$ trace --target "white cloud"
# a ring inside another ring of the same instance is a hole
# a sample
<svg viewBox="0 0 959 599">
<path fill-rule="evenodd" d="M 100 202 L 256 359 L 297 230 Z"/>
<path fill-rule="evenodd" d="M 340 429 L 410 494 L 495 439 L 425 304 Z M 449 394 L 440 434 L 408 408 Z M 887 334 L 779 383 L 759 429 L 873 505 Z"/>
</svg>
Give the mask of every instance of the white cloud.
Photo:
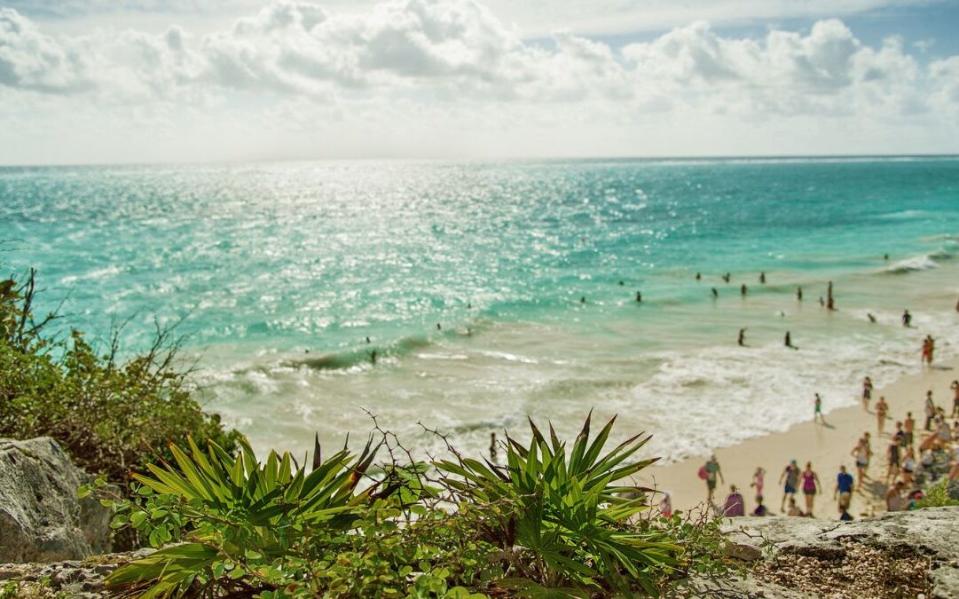
<svg viewBox="0 0 959 599">
<path fill-rule="evenodd" d="M 959 56 L 921 65 L 902 39 L 891 37 L 876 47 L 864 43 L 839 19 L 820 20 L 804 31 L 771 30 L 759 38 L 722 35 L 702 20 L 674 28 L 648 42 L 618 48 L 568 32 L 554 33 L 548 43 L 524 42 L 524 32 L 474 0 L 388 0 L 360 13 L 334 11 L 302 0 L 277 0 L 215 32 L 195 35 L 173 25 L 161 33 L 92 31 L 83 35 L 52 35 L 13 9 L 0 10 L 0 123 L 22 142 L 0 149 L 0 161 L 44 160 L 55 129 L 63 152 L 63 139 L 88 140 L 93 130 L 102 130 L 95 142 L 105 156 L 139 159 L 116 147 L 124 135 L 144 154 L 191 159 L 201 144 L 204 157 L 237 157 L 235 152 L 310 155 L 361 154 L 400 153 L 405 139 L 408 155 L 490 153 L 502 138 L 501 154 L 671 153 L 675 143 L 687 153 L 767 151 L 763 136 L 735 135 L 737 126 L 791 132 L 812 151 L 855 151 L 861 141 L 842 138 L 850 130 L 871 144 L 909 141 L 909 147 L 870 148 L 865 151 L 917 151 L 956 148 L 946 133 L 956 130 L 956 121 L 944 127 L 934 114 L 956 114 L 959 103 Z M 230 148 L 195 142 L 201 130 L 215 138 L 230 137 Z M 810 126 L 826 128 L 827 135 L 812 136 Z M 191 139 L 189 152 L 176 139 Z"/>
</svg>

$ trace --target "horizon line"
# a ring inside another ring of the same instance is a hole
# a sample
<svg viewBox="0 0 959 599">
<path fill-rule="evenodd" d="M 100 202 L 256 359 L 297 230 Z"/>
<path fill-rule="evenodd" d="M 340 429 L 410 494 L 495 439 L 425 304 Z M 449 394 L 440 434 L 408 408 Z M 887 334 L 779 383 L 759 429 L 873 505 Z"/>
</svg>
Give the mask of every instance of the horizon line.
<svg viewBox="0 0 959 599">
<path fill-rule="evenodd" d="M 370 162 L 453 163 L 549 162 L 629 161 L 646 162 L 689 161 L 778 160 L 793 160 L 906 159 L 943 159 L 959 158 L 959 152 L 951 153 L 933 153 L 819 154 L 748 154 L 632 155 L 560 156 L 457 157 L 403 157 L 395 156 L 288 158 L 259 158 L 200 161 L 166 161 L 94 162 L 8 163 L 0 164 L 0 169 L 127 167 L 223 166 L 236 166 L 258 164 Z"/>
</svg>

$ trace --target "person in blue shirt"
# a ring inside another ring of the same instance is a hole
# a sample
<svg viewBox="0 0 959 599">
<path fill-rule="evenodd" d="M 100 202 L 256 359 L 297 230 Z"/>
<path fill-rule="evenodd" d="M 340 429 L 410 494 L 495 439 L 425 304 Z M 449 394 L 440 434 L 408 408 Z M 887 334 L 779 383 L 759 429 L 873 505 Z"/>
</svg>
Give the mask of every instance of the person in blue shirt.
<svg viewBox="0 0 959 599">
<path fill-rule="evenodd" d="M 837 481 L 834 493 L 834 499 L 838 496 L 840 508 L 847 508 L 850 506 L 851 498 L 854 482 L 854 477 L 848 473 L 845 466 L 841 464 L 840 471 L 837 476 Z"/>
</svg>

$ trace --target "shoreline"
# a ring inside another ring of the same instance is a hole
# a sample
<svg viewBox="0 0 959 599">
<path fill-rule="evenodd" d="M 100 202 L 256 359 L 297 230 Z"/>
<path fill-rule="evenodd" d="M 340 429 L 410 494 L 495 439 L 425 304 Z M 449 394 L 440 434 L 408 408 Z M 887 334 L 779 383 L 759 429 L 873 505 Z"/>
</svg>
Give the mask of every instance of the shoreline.
<svg viewBox="0 0 959 599">
<path fill-rule="evenodd" d="M 822 483 L 815 500 L 814 515 L 819 518 L 838 520 L 837 502 L 832 498 L 839 466 L 843 465 L 855 476 L 855 460 L 850 454 L 859 437 L 866 431 L 871 433 L 872 458 L 867 470 L 870 479 L 864 481 L 862 492 L 853 493 L 849 513 L 858 518 L 885 511 L 884 495 L 887 464 L 886 453 L 896 421 L 902 421 L 910 410 L 916 421 L 916 447 L 923 438 L 925 392 L 931 389 L 935 403 L 951 415 L 953 396 L 949 383 L 959 378 L 959 358 L 955 356 L 903 376 L 891 383 L 874 390 L 868 412 L 860 404 L 835 409 L 825 414 L 825 425 L 809 420 L 794 425 L 785 431 L 755 437 L 715 451 L 724 479 L 717 484 L 713 502 L 721 505 L 729 491 L 730 484 L 735 484 L 744 497 L 747 516 L 756 507 L 755 492 L 750 486 L 756 466 L 765 468 L 764 501 L 771 515 L 778 515 L 783 493 L 779 478 L 788 461 L 795 458 L 802 469 L 809 460 Z M 694 456 L 670 464 L 653 466 L 636 478 L 639 483 L 670 494 L 673 510 L 702 510 L 706 501 L 706 483 L 698 477 L 698 471 L 709 456 Z M 873 408 L 880 396 L 885 396 L 889 409 L 883 435 L 877 435 L 877 418 Z M 802 491 L 796 494 L 797 505 L 805 511 Z M 809 397 L 809 413 L 813 414 L 813 399 Z"/>
</svg>

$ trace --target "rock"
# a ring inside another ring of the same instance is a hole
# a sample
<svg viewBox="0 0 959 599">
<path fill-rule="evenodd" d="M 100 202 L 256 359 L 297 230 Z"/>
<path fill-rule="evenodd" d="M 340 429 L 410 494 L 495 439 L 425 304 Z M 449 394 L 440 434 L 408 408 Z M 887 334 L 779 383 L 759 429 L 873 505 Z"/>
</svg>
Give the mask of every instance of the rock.
<svg viewBox="0 0 959 599">
<path fill-rule="evenodd" d="M 93 498 L 77 499 L 78 486 L 90 481 L 90 476 L 72 464 L 67 455 L 54 440 L 47 436 L 23 441 L 0 439 L 0 563 L 9 562 L 48 561 L 84 558 L 110 549 L 110 511 Z"/>
<path fill-rule="evenodd" d="M 762 558 L 762 552 L 760 548 L 750 544 L 731 542 L 726 547 L 726 555 L 734 559 L 742 561 L 755 561 Z"/>
<path fill-rule="evenodd" d="M 959 508 L 951 507 L 887 513 L 874 518 L 845 522 L 783 517 L 729 519 L 723 529 L 737 553 L 747 546 L 765 557 L 757 561 L 746 581 L 740 581 L 744 594 L 763 592 L 766 597 L 785 597 L 782 588 L 790 588 L 806 597 L 857 598 L 913 597 L 923 595 L 929 599 L 959 598 Z"/>
<path fill-rule="evenodd" d="M 154 549 L 142 549 L 134 552 L 99 555 L 80 561 L 71 560 L 53 563 L 21 563 L 0 565 L 0 589 L 10 588 L 6 585 L 13 585 L 15 594 L 3 596 L 43 599 L 50 598 L 94 599 L 117 596 L 104 588 L 104 579 L 111 572 L 120 566 L 129 562 L 149 555 Z"/>
</svg>

